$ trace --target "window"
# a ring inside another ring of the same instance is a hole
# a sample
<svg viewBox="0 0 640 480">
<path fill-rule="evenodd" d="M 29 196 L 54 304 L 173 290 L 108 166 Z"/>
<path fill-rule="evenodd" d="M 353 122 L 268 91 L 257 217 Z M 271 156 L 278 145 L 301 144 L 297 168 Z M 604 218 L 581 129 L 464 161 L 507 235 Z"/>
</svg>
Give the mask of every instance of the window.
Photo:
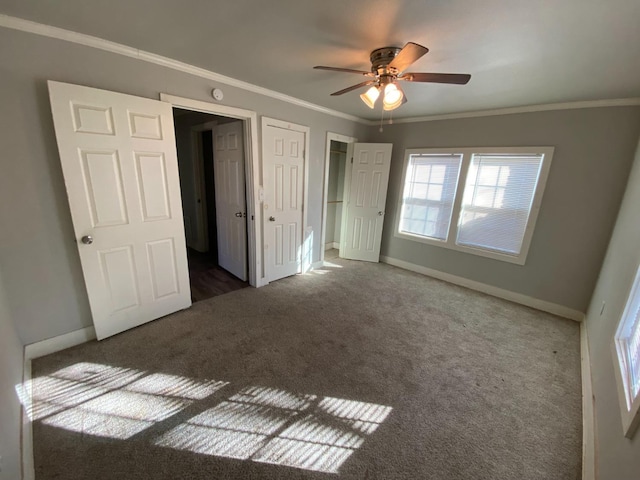
<svg viewBox="0 0 640 480">
<path fill-rule="evenodd" d="M 462 157 L 462 155 L 413 155 L 409 157 L 405 182 L 401 217 L 399 230 L 404 233 L 413 234 L 443 240 L 447 239 Z"/>
<path fill-rule="evenodd" d="M 614 348 L 619 368 L 617 375 L 620 392 L 623 426 L 625 434 L 630 439 L 640 420 L 640 269 L 639 267 L 631 290 L 614 340 Z"/>
<path fill-rule="evenodd" d="M 520 264 L 524 264 L 550 164 L 553 148 L 547 147 L 527 148 L 425 149 L 407 150 L 404 175 L 404 186 L 400 203 L 400 211 L 396 235 L 405 238 Z"/>
</svg>

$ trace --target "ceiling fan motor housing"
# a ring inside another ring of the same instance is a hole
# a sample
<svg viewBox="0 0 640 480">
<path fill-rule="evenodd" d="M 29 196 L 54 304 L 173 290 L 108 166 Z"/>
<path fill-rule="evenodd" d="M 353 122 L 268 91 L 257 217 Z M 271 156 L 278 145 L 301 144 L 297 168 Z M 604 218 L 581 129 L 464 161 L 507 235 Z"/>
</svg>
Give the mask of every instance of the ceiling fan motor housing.
<svg viewBox="0 0 640 480">
<path fill-rule="evenodd" d="M 381 75 L 396 75 L 399 73 L 397 69 L 393 67 L 389 67 L 389 63 L 395 58 L 402 49 L 398 47 L 382 47 L 372 51 L 370 55 L 370 59 L 372 66 L 371 71 L 376 74 Z"/>
</svg>

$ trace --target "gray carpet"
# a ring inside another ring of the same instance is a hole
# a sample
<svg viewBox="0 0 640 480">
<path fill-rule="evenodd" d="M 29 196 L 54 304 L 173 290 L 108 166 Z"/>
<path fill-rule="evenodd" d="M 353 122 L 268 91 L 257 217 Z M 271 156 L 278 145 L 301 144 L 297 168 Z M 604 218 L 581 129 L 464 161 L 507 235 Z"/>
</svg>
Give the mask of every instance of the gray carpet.
<svg viewBox="0 0 640 480">
<path fill-rule="evenodd" d="M 579 324 L 393 267 L 334 259 L 335 266 L 279 281 L 260 289 L 245 289 L 194 304 L 192 308 L 100 342 L 92 342 L 33 361 L 35 478 L 39 479 L 475 479 L 579 479 L 581 470 L 581 409 Z"/>
</svg>

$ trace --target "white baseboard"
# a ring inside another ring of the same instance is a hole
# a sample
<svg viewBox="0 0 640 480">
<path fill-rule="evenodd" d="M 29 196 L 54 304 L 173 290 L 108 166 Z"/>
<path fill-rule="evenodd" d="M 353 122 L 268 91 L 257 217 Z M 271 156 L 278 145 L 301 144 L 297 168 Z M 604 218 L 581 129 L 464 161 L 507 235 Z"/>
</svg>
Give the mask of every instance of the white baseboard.
<svg viewBox="0 0 640 480">
<path fill-rule="evenodd" d="M 92 340 L 96 338 L 94 327 L 86 327 L 81 329 L 48 339 L 30 344 L 24 347 L 24 351 L 22 383 L 24 389 L 23 394 L 30 398 L 21 398 L 22 408 L 22 426 L 21 437 L 22 459 L 22 480 L 35 480 L 35 475 L 33 449 L 33 434 L 32 423 L 27 411 L 31 403 L 30 381 L 32 378 L 32 360 L 36 358 L 60 351 Z"/>
<path fill-rule="evenodd" d="M 319 261 L 311 264 L 311 270 L 315 269 L 320 268 L 322 267 L 324 262 L 323 261 Z"/>
<path fill-rule="evenodd" d="M 35 475 L 33 449 L 33 433 L 31 420 L 27 412 L 27 405 L 30 405 L 30 401 L 26 406 L 25 398 L 21 398 L 21 412 L 22 416 L 21 429 L 21 450 L 22 472 L 22 480 L 35 480 Z M 23 367 L 22 384 L 24 388 L 29 390 L 27 393 L 30 397 L 30 380 L 32 379 L 31 360 L 26 358 L 26 347 L 23 358 Z"/>
<path fill-rule="evenodd" d="M 584 313 L 564 306 L 538 299 L 472 280 L 414 264 L 394 258 L 381 255 L 380 261 L 394 266 L 435 278 L 451 283 L 507 300 L 569 319 L 581 322 L 584 318 Z"/>
<path fill-rule="evenodd" d="M 324 250 L 337 249 L 339 249 L 339 242 L 327 242 L 329 243 L 325 243 Z"/>
<path fill-rule="evenodd" d="M 591 369 L 587 329 L 585 321 L 580 326 L 581 375 L 582 383 L 582 405 L 583 427 L 582 464 L 582 480 L 596 480 L 595 424 L 594 399 L 593 395 Z"/>
<path fill-rule="evenodd" d="M 30 344 L 25 346 L 25 360 L 30 360 L 54 353 L 92 340 L 96 339 L 95 328 L 92 326 L 77 330 L 58 336 Z"/>
</svg>

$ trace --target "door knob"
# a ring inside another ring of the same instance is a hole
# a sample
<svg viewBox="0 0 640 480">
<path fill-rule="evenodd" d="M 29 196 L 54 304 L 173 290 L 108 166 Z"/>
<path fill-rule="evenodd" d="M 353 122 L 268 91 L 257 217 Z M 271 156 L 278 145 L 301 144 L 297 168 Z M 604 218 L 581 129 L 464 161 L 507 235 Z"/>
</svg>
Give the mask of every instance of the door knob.
<svg viewBox="0 0 640 480">
<path fill-rule="evenodd" d="M 383 211 L 379 211 L 378 214 L 380 216 L 381 216 L 385 213 Z"/>
<path fill-rule="evenodd" d="M 243 216 L 242 212 L 236 212 L 235 215 L 235 217 L 237 217 L 241 218 Z"/>
<path fill-rule="evenodd" d="M 269 221 L 274 222 L 276 220 L 275 217 L 271 216 L 269 217 Z"/>
<path fill-rule="evenodd" d="M 90 235 L 86 235 L 81 238 L 81 242 L 88 245 L 93 243 L 93 237 Z"/>
</svg>

